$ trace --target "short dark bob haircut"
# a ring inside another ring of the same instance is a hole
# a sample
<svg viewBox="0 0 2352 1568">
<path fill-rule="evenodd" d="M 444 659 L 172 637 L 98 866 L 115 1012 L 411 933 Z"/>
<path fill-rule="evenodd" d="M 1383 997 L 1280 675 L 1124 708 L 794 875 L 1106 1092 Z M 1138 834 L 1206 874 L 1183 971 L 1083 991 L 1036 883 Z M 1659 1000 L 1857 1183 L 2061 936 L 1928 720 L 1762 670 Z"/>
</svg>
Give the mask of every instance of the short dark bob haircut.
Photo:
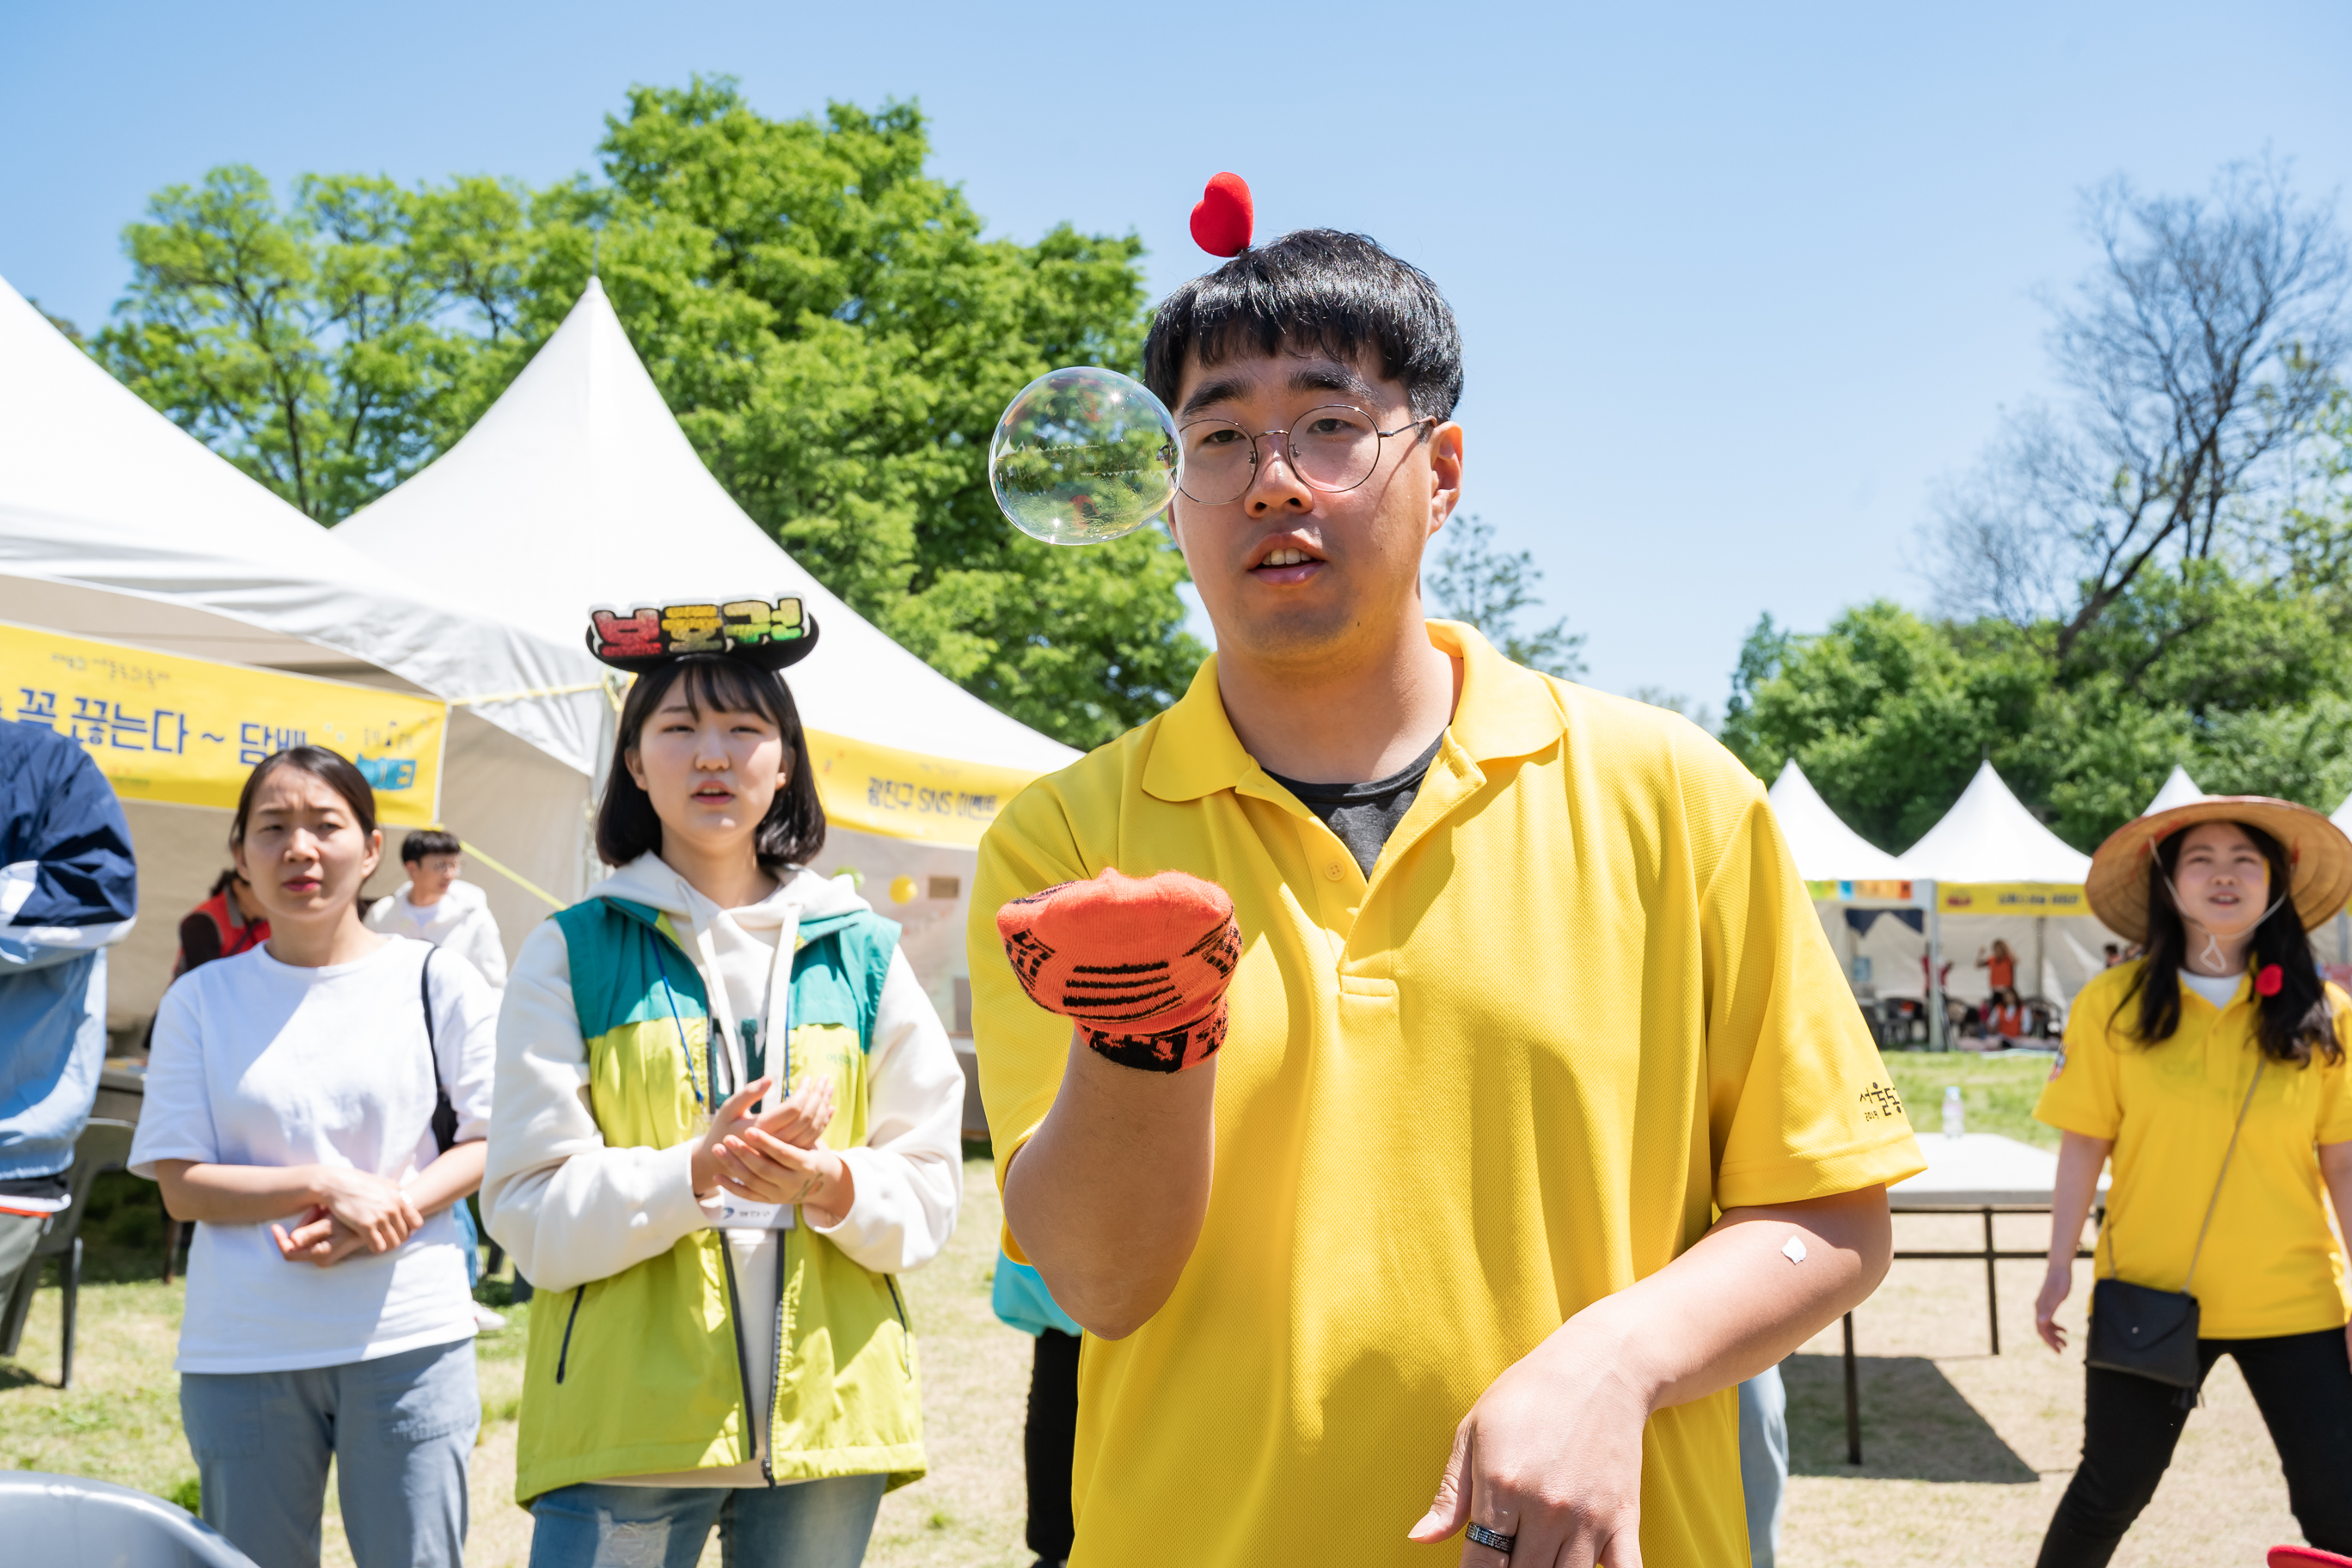
<svg viewBox="0 0 2352 1568">
<path fill-rule="evenodd" d="M 330 748 L 305 744 L 276 752 L 256 764 L 243 785 L 231 825 L 229 842 L 233 848 L 243 846 L 257 790 L 270 774 L 282 768 L 292 768 L 325 783 L 344 800 L 363 836 L 373 835 L 377 829 L 376 805 L 372 786 L 352 763 Z"/>
<path fill-rule="evenodd" d="M 610 768 L 594 825 L 599 857 L 616 868 L 662 847 L 662 826 L 649 798 L 627 771 L 627 754 L 636 749 L 645 724 L 682 680 L 692 710 L 756 711 L 776 724 L 791 756 L 791 774 L 755 831 L 754 847 L 760 866 L 772 873 L 811 863 L 821 852 L 828 831 L 804 731 L 790 689 L 781 676 L 722 656 L 697 655 L 675 660 L 639 676 L 631 687 L 618 721 Z"/>
<path fill-rule="evenodd" d="M 1450 420 L 1463 388 L 1461 338 L 1454 313 L 1431 278 L 1365 237 L 1326 229 L 1306 229 L 1244 251 L 1213 271 L 1181 285 L 1164 300 L 1152 321 L 1144 349 L 1146 384 L 1173 411 L 1188 362 L 1207 369 L 1244 354 L 1319 352 L 1347 363 L 1377 367 L 1380 377 L 1402 383 L 1415 415 Z"/>
<path fill-rule="evenodd" d="M 410 830 L 401 847 L 400 858 L 404 865 L 418 864 L 430 856 L 463 854 L 462 842 L 455 833 L 437 828 Z"/>
</svg>

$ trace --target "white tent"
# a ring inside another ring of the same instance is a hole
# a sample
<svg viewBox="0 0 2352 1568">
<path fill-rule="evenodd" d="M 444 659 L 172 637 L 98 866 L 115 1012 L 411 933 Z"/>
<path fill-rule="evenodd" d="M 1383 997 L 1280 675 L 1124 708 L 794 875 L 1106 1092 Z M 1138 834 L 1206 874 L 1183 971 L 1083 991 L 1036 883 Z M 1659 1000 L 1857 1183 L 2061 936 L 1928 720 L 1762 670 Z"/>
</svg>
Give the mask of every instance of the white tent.
<svg viewBox="0 0 2352 1568">
<path fill-rule="evenodd" d="M 2203 799 L 2204 793 L 2181 765 L 2176 764 L 2158 793 L 2140 815 L 2146 816 Z"/>
<path fill-rule="evenodd" d="M 1795 759 L 1790 758 L 1767 795 L 1801 877 L 1810 883 L 1842 882 L 1871 903 L 1879 890 L 1850 887 L 1854 883 L 1899 881 L 1895 858 L 1867 842 L 1846 825 L 1820 795 Z M 1910 994 L 1906 976 L 1918 966 L 1916 951 L 1905 961 L 1904 948 L 1924 942 L 1901 920 L 1850 915 L 1850 898 L 1816 898 L 1813 907 L 1851 984 L 1871 987 L 1870 994 Z M 1868 921 L 1866 930 L 1857 930 L 1857 919 Z"/>
<path fill-rule="evenodd" d="M 2070 999 L 2104 965 L 2095 949 L 2113 937 L 2087 915 L 2063 915 L 2057 942 L 2051 942 L 2044 914 L 1988 901 L 1984 912 L 1948 915 L 1944 908 L 1956 886 L 2028 885 L 2078 893 L 2087 876 L 2091 858 L 2059 839 L 2017 800 L 1987 760 L 1945 816 L 1896 860 L 1906 877 L 1936 885 L 1929 904 L 1929 950 L 1939 974 L 1945 965 L 1941 927 L 1948 917 L 1966 921 L 1962 929 L 1987 945 L 1997 938 L 2008 942 L 2018 960 L 2019 989 L 2057 1001 Z M 1990 994 L 1987 972 L 1955 964 L 1948 989 L 1957 998 L 1978 1003 Z"/>
<path fill-rule="evenodd" d="M 1773 812 L 1802 877 L 1809 881 L 1891 880 L 1903 878 L 1895 857 L 1868 843 L 1844 823 L 1822 799 L 1792 756 L 1767 794 Z"/>
<path fill-rule="evenodd" d="M 442 815 L 467 837 L 528 878 L 562 893 L 580 879 L 578 830 L 539 803 L 588 765 L 605 708 L 597 667 L 579 645 L 451 607 L 446 597 L 355 552 L 155 412 L 61 336 L 6 283 L 0 281 L 0 620 L 184 655 L 376 684 L 472 704 L 453 711 L 445 762 Z M 226 812 L 130 802 L 142 880 L 142 921 L 110 968 L 110 1011 L 120 1025 L 145 1016 L 167 979 L 177 922 L 226 863 Z M 545 910 L 541 901 L 496 876 L 482 879 L 511 943 Z"/>
<path fill-rule="evenodd" d="M 743 512 L 703 465 L 667 408 L 594 279 L 572 310 L 503 395 L 449 453 L 337 528 L 337 539 L 384 563 L 427 566 L 456 600 L 542 639 L 580 646 L 590 605 L 625 607 L 728 595 L 799 595 L 818 623 L 820 645 L 788 678 L 808 729 L 866 747 L 1032 775 L 1061 767 L 1078 754 L 988 707 L 890 640 L 816 582 Z M 858 831 L 835 824 L 824 865 L 858 869 L 876 905 L 906 925 L 905 948 L 952 1027 L 965 1012 L 962 920 L 974 856 L 969 846 L 885 831 Z M 915 895 L 902 901 L 881 896 L 891 887 Z"/>
<path fill-rule="evenodd" d="M 2087 877 L 2091 858 L 2068 846 L 2021 805 L 1987 760 L 1946 816 L 1897 859 L 1903 877 L 1945 883 L 2042 883 L 2080 887 Z"/>
</svg>

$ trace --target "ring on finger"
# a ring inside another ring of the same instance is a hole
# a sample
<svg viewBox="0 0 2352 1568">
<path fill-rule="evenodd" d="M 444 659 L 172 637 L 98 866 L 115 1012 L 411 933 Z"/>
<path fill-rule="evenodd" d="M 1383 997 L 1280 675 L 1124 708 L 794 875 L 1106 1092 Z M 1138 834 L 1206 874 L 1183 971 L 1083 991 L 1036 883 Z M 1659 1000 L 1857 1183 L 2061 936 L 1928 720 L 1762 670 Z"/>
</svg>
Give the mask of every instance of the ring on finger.
<svg viewBox="0 0 2352 1568">
<path fill-rule="evenodd" d="M 1467 1536 L 1470 1541 L 1500 1552 L 1507 1557 L 1510 1556 L 1516 1544 L 1516 1536 L 1497 1531 L 1473 1521 L 1468 1527 Z"/>
</svg>

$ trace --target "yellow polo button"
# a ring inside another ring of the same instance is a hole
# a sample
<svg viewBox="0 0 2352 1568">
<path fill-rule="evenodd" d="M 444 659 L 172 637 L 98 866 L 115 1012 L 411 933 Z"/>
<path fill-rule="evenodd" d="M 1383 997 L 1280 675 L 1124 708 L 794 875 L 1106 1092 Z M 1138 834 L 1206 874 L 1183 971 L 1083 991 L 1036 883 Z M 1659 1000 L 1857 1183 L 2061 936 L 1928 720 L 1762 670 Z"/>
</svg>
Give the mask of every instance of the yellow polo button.
<svg viewBox="0 0 2352 1568">
<path fill-rule="evenodd" d="M 1344 872 L 1341 863 L 1336 860 L 1326 863 L 1325 873 L 1327 879 L 1335 882 L 1343 879 Z"/>
</svg>

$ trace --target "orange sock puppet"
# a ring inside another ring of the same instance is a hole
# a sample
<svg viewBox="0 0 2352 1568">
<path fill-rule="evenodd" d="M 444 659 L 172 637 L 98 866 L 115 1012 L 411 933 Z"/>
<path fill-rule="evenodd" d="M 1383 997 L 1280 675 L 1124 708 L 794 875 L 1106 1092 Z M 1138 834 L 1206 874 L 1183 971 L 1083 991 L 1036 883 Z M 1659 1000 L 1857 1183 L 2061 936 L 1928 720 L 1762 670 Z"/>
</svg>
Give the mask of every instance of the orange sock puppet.
<svg viewBox="0 0 2352 1568">
<path fill-rule="evenodd" d="M 1062 883 L 1003 905 L 995 920 L 1011 965 L 1031 1001 L 1077 1024 L 1091 1047 L 1116 1063 L 1146 1070 L 1176 1072 L 1207 1060 L 1223 1042 L 1226 1021 L 1224 994 L 1239 955 L 1240 940 L 1230 898 L 1215 885 L 1175 870 L 1139 880 L 1108 868 L 1094 879 Z"/>
</svg>

